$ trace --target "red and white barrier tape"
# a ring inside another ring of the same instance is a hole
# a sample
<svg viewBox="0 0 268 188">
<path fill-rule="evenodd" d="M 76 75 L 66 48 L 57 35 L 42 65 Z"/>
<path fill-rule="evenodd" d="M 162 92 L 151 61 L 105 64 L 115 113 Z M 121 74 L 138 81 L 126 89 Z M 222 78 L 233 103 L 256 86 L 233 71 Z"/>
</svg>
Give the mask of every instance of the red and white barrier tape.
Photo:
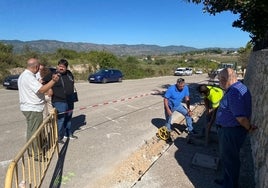
<svg viewBox="0 0 268 188">
<path fill-rule="evenodd" d="M 147 93 L 139 95 L 134 96 L 132 97 L 124 98 L 116 100 L 111 101 L 98 104 L 91 105 L 86 107 L 82 107 L 76 108 L 72 110 L 67 111 L 58 113 L 58 115 L 61 114 L 77 111 L 84 110 L 90 108 L 92 108 L 106 105 L 115 103 L 120 102 L 126 101 L 134 99 L 139 98 L 150 95 L 158 95 L 163 93 L 163 91 L 157 91 L 155 92 Z"/>
</svg>

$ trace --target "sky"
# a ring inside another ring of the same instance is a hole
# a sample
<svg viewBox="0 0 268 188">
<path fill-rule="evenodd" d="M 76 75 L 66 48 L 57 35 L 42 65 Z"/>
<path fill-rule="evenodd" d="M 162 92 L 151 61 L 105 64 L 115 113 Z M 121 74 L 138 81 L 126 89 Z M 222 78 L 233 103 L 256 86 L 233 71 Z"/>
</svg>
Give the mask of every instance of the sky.
<svg viewBox="0 0 268 188">
<path fill-rule="evenodd" d="M 214 16 L 202 11 L 202 4 L 198 5 L 181 0 L 0 0 L 0 40 L 19 40 L 23 41 L 42 40 L 56 40 L 66 42 L 80 42 L 100 44 L 126 44 L 130 45 L 143 44 L 165 46 L 174 45 L 178 46 L 181 45 L 198 48 L 220 47 L 221 48 L 234 48 L 245 47 L 250 40 L 249 33 L 244 32 L 239 28 L 232 27 L 232 22 L 239 18 L 235 15 L 229 12 L 223 12 Z"/>
</svg>

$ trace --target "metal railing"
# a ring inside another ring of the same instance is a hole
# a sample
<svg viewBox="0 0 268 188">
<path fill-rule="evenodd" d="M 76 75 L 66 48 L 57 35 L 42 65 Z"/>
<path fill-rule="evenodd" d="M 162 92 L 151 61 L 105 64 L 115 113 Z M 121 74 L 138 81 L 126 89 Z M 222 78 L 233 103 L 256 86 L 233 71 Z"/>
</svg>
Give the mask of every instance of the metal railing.
<svg viewBox="0 0 268 188">
<path fill-rule="evenodd" d="M 57 114 L 54 108 L 49 115 L 43 120 L 43 122 L 38 129 L 32 136 L 12 161 L 9 166 L 6 174 L 5 183 L 5 188 L 10 188 L 14 187 L 19 188 L 33 187 L 35 188 L 40 187 L 45 176 L 50 163 L 56 150 L 58 156 L 59 154 L 58 137 L 57 122 Z"/>
</svg>

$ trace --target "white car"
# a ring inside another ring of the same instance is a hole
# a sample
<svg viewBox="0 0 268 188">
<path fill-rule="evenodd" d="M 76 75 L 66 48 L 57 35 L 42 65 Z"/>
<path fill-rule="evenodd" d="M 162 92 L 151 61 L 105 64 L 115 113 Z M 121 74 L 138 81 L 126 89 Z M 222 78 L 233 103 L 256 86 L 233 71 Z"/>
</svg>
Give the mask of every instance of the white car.
<svg viewBox="0 0 268 188">
<path fill-rule="evenodd" d="M 202 70 L 198 70 L 194 72 L 197 74 L 203 74 L 203 71 Z"/>
<path fill-rule="evenodd" d="M 174 73 L 174 76 L 182 76 L 186 75 L 186 68 L 177 68 Z"/>
<path fill-rule="evenodd" d="M 186 68 L 185 73 L 185 75 L 190 76 L 192 75 L 192 68 Z"/>
<path fill-rule="evenodd" d="M 192 68 L 187 68 L 189 67 L 185 68 L 181 67 L 182 68 L 177 68 L 174 73 L 175 76 L 191 76 L 192 74 Z"/>
</svg>

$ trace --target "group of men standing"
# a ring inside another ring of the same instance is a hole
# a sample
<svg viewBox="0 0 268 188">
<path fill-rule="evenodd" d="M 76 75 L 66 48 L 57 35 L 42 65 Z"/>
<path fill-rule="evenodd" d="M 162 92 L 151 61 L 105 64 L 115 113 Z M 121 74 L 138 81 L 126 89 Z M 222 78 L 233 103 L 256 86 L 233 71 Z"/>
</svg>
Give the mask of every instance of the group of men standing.
<svg viewBox="0 0 268 188">
<path fill-rule="evenodd" d="M 230 68 L 224 68 L 218 75 L 220 88 L 215 86 L 201 85 L 198 88 L 199 93 L 203 95 L 205 103 L 206 111 L 207 123 L 205 127 L 207 137 L 213 123 L 215 122 L 218 130 L 219 148 L 219 154 L 223 168 L 223 179 L 216 179 L 215 182 L 225 188 L 239 188 L 238 184 L 240 167 L 240 150 L 246 138 L 248 132 L 251 132 L 257 128 L 250 123 L 252 110 L 251 94 L 249 90 L 242 82 L 238 81 L 235 71 Z M 179 78 L 176 83 L 168 88 L 164 96 L 164 106 L 166 118 L 166 126 L 168 131 L 172 131 L 171 126 L 171 119 L 173 111 L 177 111 L 185 116 L 187 129 L 186 129 L 189 134 L 196 134 L 196 132 L 193 128 L 192 123 L 192 112 L 190 108 L 189 87 L 185 85 L 185 81 L 183 78 Z M 184 99 L 186 106 L 186 108 L 182 103 Z"/>
<path fill-rule="evenodd" d="M 74 78 L 72 73 L 68 69 L 68 61 L 64 59 L 59 60 L 57 65 L 56 72 L 50 72 L 42 77 L 39 74 L 39 70 L 41 66 L 39 60 L 35 58 L 30 58 L 27 62 L 26 68 L 23 73 L 19 77 L 18 82 L 20 109 L 25 117 L 27 122 L 27 139 L 28 141 L 43 122 L 43 112 L 45 105 L 46 99 L 45 95 L 51 98 L 52 106 L 57 109 L 58 117 L 58 142 L 63 144 L 64 143 L 63 139 L 64 137 L 72 139 L 76 139 L 77 137 L 73 135 L 73 131 L 71 126 L 71 122 L 74 105 L 71 97 L 74 91 Z"/>
</svg>

